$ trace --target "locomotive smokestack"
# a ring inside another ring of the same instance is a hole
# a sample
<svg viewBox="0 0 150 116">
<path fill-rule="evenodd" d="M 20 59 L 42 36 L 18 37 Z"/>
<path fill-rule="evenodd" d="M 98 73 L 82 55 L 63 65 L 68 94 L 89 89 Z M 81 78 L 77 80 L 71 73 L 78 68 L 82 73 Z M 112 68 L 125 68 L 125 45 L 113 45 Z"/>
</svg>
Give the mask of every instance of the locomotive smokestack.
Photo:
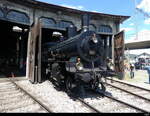
<svg viewBox="0 0 150 116">
<path fill-rule="evenodd" d="M 85 31 L 89 30 L 90 17 L 90 15 L 88 14 L 84 14 L 82 17 L 82 29 Z"/>
</svg>

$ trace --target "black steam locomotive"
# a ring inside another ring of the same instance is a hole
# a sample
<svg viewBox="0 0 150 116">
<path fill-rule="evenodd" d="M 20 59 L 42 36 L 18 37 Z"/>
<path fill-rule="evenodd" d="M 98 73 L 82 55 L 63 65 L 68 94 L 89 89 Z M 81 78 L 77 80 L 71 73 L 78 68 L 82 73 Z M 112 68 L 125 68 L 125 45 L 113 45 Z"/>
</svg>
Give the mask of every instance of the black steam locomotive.
<svg viewBox="0 0 150 116">
<path fill-rule="evenodd" d="M 52 79 L 56 81 L 57 85 L 61 86 L 64 85 L 68 93 L 70 93 L 76 90 L 81 90 L 81 93 L 85 89 L 89 89 L 96 90 L 100 88 L 103 91 L 107 90 L 106 89 L 103 83 L 102 78 L 106 76 L 107 69 L 103 62 L 102 58 L 104 51 L 104 46 L 100 36 L 93 31 L 89 31 L 87 27 L 88 27 L 88 20 L 86 24 L 85 20 L 83 25 L 85 28 L 80 33 L 76 35 L 73 32 L 72 36 L 73 34 L 75 35 L 63 41 L 57 42 L 49 42 L 44 44 L 42 48 L 43 48 L 43 52 L 42 64 L 44 68 L 42 68 L 45 75 L 46 76 L 50 79 Z"/>
</svg>

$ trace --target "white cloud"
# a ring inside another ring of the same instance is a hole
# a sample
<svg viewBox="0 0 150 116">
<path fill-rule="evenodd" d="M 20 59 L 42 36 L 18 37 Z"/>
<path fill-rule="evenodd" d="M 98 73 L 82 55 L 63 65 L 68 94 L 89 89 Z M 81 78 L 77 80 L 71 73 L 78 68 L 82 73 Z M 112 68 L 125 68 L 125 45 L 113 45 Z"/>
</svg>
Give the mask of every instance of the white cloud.
<svg viewBox="0 0 150 116">
<path fill-rule="evenodd" d="M 133 23 L 128 24 L 131 26 L 132 26 L 135 24 Z"/>
<path fill-rule="evenodd" d="M 136 8 L 139 8 L 145 11 L 145 12 L 150 13 L 150 0 L 142 0 L 140 4 L 136 6 L 138 7 Z"/>
<path fill-rule="evenodd" d="M 93 12 L 100 13 L 98 12 L 100 11 L 92 10 L 94 11 L 90 11 Z"/>
<path fill-rule="evenodd" d="M 133 31 L 134 29 L 135 28 L 127 27 L 126 28 L 122 28 L 119 30 L 122 30 L 120 31 L 125 30 L 125 32 Z"/>
<path fill-rule="evenodd" d="M 84 8 L 84 6 L 78 5 L 80 6 L 76 6 L 63 4 L 60 6 L 62 6 L 74 9 L 83 10 Z"/>
<path fill-rule="evenodd" d="M 125 21 L 128 22 L 132 20 L 132 16 Z"/>
<path fill-rule="evenodd" d="M 125 43 L 136 42 L 143 41 L 150 40 L 150 30 L 144 29 L 142 30 L 137 34 L 137 38 L 136 39 L 136 35 L 131 36 L 128 40 L 125 40 Z"/>
<path fill-rule="evenodd" d="M 150 25 L 150 17 L 148 20 L 147 18 L 144 22 L 144 24 L 148 25 L 149 23 Z"/>
</svg>

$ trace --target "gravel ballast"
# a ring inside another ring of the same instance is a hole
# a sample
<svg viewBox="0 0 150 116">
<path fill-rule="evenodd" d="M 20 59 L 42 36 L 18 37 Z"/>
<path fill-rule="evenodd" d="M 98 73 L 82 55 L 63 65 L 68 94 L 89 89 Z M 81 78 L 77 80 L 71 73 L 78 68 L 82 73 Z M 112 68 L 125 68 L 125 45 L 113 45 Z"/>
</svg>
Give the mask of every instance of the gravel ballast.
<svg viewBox="0 0 150 116">
<path fill-rule="evenodd" d="M 61 91 L 57 91 L 54 87 L 54 86 L 50 81 L 46 81 L 40 84 L 32 84 L 27 80 L 23 81 L 21 81 L 15 82 L 18 84 L 26 90 L 37 98 L 54 112 L 83 112 L 87 113 L 92 111 L 90 110 L 81 104 L 80 102 L 76 101 L 75 101 L 68 96 L 65 92 Z"/>
<path fill-rule="evenodd" d="M 39 84 L 33 84 L 28 80 L 21 80 L 15 82 L 35 97 L 50 109 L 54 112 L 59 113 L 63 112 L 72 113 L 86 113 L 93 112 L 88 108 L 86 107 L 81 103 L 77 100 L 74 100 L 68 96 L 66 92 L 62 91 L 58 91 L 50 81 L 48 81 L 48 80 Z M 84 100 L 91 105 L 102 112 L 111 112 L 109 113 L 116 112 L 120 112 L 118 113 L 125 112 L 137 112 L 137 111 L 131 108 L 126 107 L 123 105 L 118 104 L 120 103 L 113 102 L 107 98 L 106 97 L 102 98 L 97 98 L 93 95 L 92 94 L 88 96 L 90 97 L 85 98 Z M 123 93 L 120 91 L 115 89 L 115 90 L 106 86 L 106 90 L 111 93 L 114 97 L 119 98 L 120 98 L 124 101 L 130 102 L 132 104 L 136 104 L 138 105 L 143 104 L 143 106 L 142 107 L 147 109 L 148 111 L 149 106 L 145 106 L 148 104 L 144 102 L 146 101 L 136 99 L 133 97 L 126 95 L 128 94 Z M 3 92 L 0 97 L 1 99 L 5 99 L 3 97 L 4 94 L 6 99 L 7 98 L 14 97 L 20 94 L 23 95 L 23 93 L 19 93 L 18 91 L 15 91 L 15 89 L 13 85 L 10 84 L 12 83 L 6 82 L 5 83 L 1 83 L 2 86 L 3 84 L 3 87 L 0 91 L 3 91 L 4 88 L 8 90 L 11 88 L 12 92 L 13 90 L 14 92 L 12 95 L 11 91 Z M 29 103 L 29 106 L 25 106 L 25 108 L 20 108 L 22 107 L 13 110 L 13 109 L 9 111 L 9 110 L 6 112 L 24 112 L 28 111 L 33 112 L 44 112 L 41 110 L 37 110 L 41 108 L 37 107 L 39 106 L 35 107 L 31 102 L 31 106 Z M 24 102 L 23 103 L 23 99 L 21 100 L 20 101 L 20 105 L 18 102 L 18 105 L 22 106 Z M 9 108 L 11 106 L 8 106 L 3 105 L 7 110 L 7 106 Z M 3 101 L 3 104 L 7 103 L 9 101 Z"/>
</svg>

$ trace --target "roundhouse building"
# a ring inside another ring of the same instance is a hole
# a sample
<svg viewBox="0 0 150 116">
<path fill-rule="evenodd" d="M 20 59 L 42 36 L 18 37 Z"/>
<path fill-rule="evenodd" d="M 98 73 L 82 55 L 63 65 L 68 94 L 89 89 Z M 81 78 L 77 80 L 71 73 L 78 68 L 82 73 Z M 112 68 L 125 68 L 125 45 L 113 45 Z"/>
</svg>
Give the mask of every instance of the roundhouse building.
<svg viewBox="0 0 150 116">
<path fill-rule="evenodd" d="M 82 28 L 87 28 L 90 30 L 96 31 L 101 37 L 103 39 L 105 52 L 103 58 L 103 59 L 107 57 L 112 58 L 115 64 L 115 69 L 123 78 L 123 65 L 124 45 L 123 32 L 119 32 L 119 25 L 129 17 L 129 16 L 112 15 L 94 12 L 82 11 L 64 7 L 32 0 L 0 0 L 0 31 L 1 35 L 0 50 L 0 75 L 8 76 L 12 76 L 12 74 L 16 76 L 25 76 L 32 82 L 42 82 L 43 77 L 41 71 L 42 64 L 41 63 L 41 47 L 43 43 L 49 41 L 52 37 L 53 32 L 59 32 L 66 38 L 70 38 L 70 32 L 66 29 L 73 26 L 76 27 L 77 32 L 81 32 Z"/>
</svg>

